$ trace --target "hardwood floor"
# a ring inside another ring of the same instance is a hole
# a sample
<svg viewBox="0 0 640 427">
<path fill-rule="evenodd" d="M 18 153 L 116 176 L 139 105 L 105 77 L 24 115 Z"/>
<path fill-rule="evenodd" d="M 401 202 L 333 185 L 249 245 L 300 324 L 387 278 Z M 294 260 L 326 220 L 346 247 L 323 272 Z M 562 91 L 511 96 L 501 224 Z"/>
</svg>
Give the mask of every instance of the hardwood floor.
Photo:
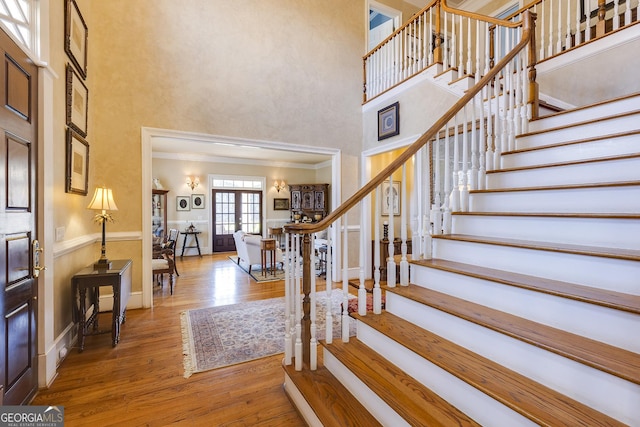
<svg viewBox="0 0 640 427">
<path fill-rule="evenodd" d="M 166 425 L 213 426 L 305 426 L 304 422 L 286 397 L 283 388 L 282 354 L 242 364 L 193 375 L 186 380 L 183 376 L 180 312 L 187 309 L 224 305 L 275 297 L 284 296 L 283 282 L 256 283 L 223 254 L 177 259 L 177 266 L 180 276 L 176 278 L 174 295 L 170 295 L 167 277 L 163 288 L 155 287 L 154 309 L 127 310 L 127 322 L 122 326 L 120 342 L 116 348 L 111 347 L 109 334 L 87 337 L 84 353 L 79 353 L 77 348 L 71 349 L 59 368 L 58 375 L 50 388 L 39 392 L 32 405 L 64 405 L 66 426 L 91 425 L 162 426 Z"/>
</svg>

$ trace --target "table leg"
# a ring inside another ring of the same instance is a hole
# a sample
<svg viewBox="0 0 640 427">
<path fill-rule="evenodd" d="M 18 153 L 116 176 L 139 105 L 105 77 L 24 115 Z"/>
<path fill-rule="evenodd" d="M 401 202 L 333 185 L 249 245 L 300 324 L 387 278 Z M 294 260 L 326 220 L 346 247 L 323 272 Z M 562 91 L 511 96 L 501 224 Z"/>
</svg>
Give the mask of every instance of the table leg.
<svg viewBox="0 0 640 427">
<path fill-rule="evenodd" d="M 113 287 L 113 296 L 112 319 L 112 346 L 114 347 L 118 344 L 119 340 L 120 318 L 120 293 L 117 288 L 119 286 L 115 285 Z"/>
<path fill-rule="evenodd" d="M 262 249 L 261 252 L 261 259 L 262 275 L 265 276 L 267 275 L 267 271 L 266 270 L 267 266 L 266 265 L 266 250 Z"/>
<path fill-rule="evenodd" d="M 198 236 L 197 234 L 194 234 L 197 250 L 200 257 L 202 257 L 201 251 L 199 243 Z"/>
<path fill-rule="evenodd" d="M 83 352 L 85 343 L 86 315 L 86 304 L 85 300 L 86 296 L 86 288 L 80 288 L 79 291 L 79 342 L 79 352 Z"/>
<path fill-rule="evenodd" d="M 183 241 L 183 245 L 180 257 L 183 258 L 184 253 L 187 241 L 187 234 L 185 234 L 184 237 Z"/>
</svg>

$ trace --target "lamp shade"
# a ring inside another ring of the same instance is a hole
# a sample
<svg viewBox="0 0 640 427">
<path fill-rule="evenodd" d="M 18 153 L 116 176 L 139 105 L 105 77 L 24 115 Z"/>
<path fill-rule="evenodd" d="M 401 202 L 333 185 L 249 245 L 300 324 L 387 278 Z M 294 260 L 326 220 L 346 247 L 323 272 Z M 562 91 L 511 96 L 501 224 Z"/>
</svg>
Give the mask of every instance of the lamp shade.
<svg viewBox="0 0 640 427">
<path fill-rule="evenodd" d="M 96 187 L 94 195 L 90 203 L 87 208 L 89 209 L 106 211 L 107 210 L 118 210 L 114 200 L 112 190 L 104 187 Z"/>
</svg>

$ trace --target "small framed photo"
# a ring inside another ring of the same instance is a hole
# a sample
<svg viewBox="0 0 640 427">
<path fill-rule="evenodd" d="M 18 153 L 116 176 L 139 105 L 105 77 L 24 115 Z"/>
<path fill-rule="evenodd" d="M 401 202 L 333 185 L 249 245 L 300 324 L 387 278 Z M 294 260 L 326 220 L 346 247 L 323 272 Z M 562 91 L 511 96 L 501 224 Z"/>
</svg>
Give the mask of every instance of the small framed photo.
<svg viewBox="0 0 640 427">
<path fill-rule="evenodd" d="M 177 196 L 176 199 L 176 210 L 179 211 L 190 211 L 190 204 L 191 198 L 188 196 Z"/>
<path fill-rule="evenodd" d="M 290 208 L 290 202 L 288 198 L 274 198 L 274 203 L 273 207 L 274 211 L 277 210 L 289 210 Z"/>
<path fill-rule="evenodd" d="M 400 182 L 393 181 L 392 186 L 389 181 L 384 181 L 382 185 L 381 208 L 381 214 L 387 216 L 391 214 L 395 216 L 400 215 Z"/>
<path fill-rule="evenodd" d="M 66 192 L 76 194 L 87 195 L 88 191 L 88 176 L 89 154 L 89 144 L 77 133 L 73 129 L 67 128 L 66 141 Z"/>
<path fill-rule="evenodd" d="M 398 135 L 400 131 L 399 126 L 399 101 L 378 111 L 378 139 L 379 141 L 390 137 Z"/>
<path fill-rule="evenodd" d="M 202 194 L 192 194 L 191 197 L 191 205 L 192 209 L 204 209 L 205 207 L 204 199 L 204 195 Z"/>
<path fill-rule="evenodd" d="M 85 138 L 87 135 L 88 111 L 88 89 L 70 64 L 67 64 L 66 71 L 66 121 L 68 126 Z"/>
<path fill-rule="evenodd" d="M 87 76 L 87 55 L 88 29 L 77 4 L 75 0 L 66 0 L 65 7 L 65 51 L 84 80 Z"/>
</svg>

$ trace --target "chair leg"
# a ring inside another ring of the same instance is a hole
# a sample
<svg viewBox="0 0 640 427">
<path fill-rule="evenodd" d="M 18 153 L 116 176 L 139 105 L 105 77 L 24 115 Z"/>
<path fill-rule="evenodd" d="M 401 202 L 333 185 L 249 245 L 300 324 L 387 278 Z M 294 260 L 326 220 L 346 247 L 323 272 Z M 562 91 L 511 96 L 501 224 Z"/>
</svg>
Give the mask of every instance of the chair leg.
<svg viewBox="0 0 640 427">
<path fill-rule="evenodd" d="M 174 283 L 173 274 L 171 273 L 169 273 L 170 290 L 170 294 L 173 295 L 173 291 Z"/>
</svg>

